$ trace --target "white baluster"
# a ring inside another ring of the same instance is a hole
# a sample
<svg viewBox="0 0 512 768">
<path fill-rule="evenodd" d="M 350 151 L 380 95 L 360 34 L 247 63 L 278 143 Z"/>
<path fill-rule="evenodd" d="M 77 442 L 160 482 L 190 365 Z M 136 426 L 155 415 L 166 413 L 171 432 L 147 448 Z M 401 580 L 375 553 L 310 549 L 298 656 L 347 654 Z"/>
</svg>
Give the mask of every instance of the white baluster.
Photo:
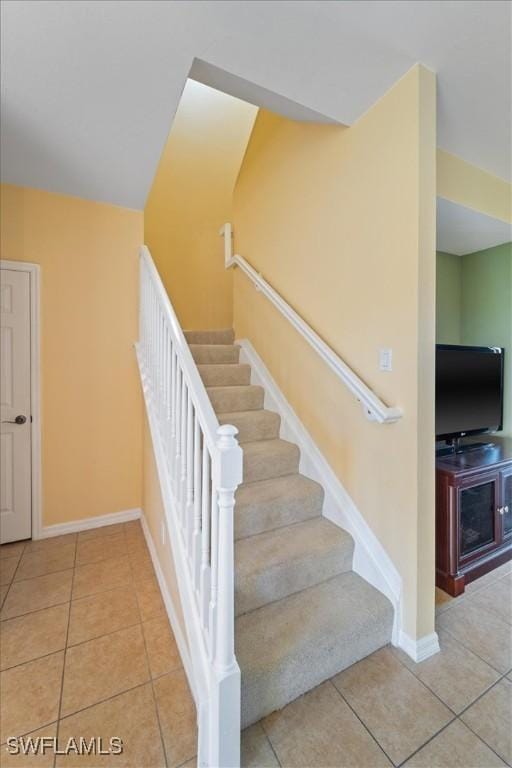
<svg viewBox="0 0 512 768">
<path fill-rule="evenodd" d="M 189 563 L 192 573 L 192 547 L 193 517 L 194 508 L 193 501 L 193 496 L 194 484 L 193 486 L 194 474 L 193 460 L 194 452 L 194 445 L 193 441 L 194 435 L 193 427 L 194 421 L 194 415 L 190 392 L 188 389 L 187 394 L 187 442 L 186 465 L 186 508 L 185 512 L 186 518 L 185 524 L 186 532 L 186 541 L 187 551 L 189 558 Z"/>
<path fill-rule="evenodd" d="M 187 450 L 187 387 L 184 375 L 182 377 L 181 404 L 180 408 L 181 412 L 180 443 L 181 441 L 180 452 L 180 470 L 179 493 L 179 504 L 180 520 L 182 529 L 184 532 L 186 519 L 185 515 L 186 507 L 186 472 Z"/>
<path fill-rule="evenodd" d="M 177 363 L 175 350 L 173 344 L 172 353 L 171 384 L 171 403 L 170 426 L 170 445 L 171 467 L 171 478 L 173 478 L 173 472 L 175 453 L 176 423 L 176 402 L 177 380 Z"/>
<path fill-rule="evenodd" d="M 219 532 L 218 528 L 219 522 L 219 513 L 217 499 L 217 490 L 214 478 L 212 476 L 211 507 L 210 519 L 211 523 L 210 576 L 209 628 L 210 654 L 210 659 L 214 661 L 216 649 L 217 601 L 218 595 L 218 577 L 219 557 L 218 544 Z"/>
<path fill-rule="evenodd" d="M 181 456 L 180 452 L 181 448 L 181 397 L 182 375 L 181 371 L 178 367 L 176 378 L 176 395 L 175 418 L 176 424 L 175 457 L 173 471 L 173 482 L 176 504 L 179 505 L 179 493 L 180 467 Z M 178 507 L 178 516 L 179 514 L 179 506 Z"/>
<path fill-rule="evenodd" d="M 200 565 L 200 544 L 201 522 L 201 435 L 198 417 L 196 412 L 194 412 L 194 468 L 193 473 L 194 499 L 193 522 L 192 547 L 192 568 L 194 587 L 197 593 L 199 587 Z"/>
<path fill-rule="evenodd" d="M 210 458 L 205 441 L 203 443 L 202 468 L 201 516 L 201 559 L 200 582 L 200 606 L 202 626 L 206 629 L 208 626 L 208 612 L 210 592 L 210 497 L 211 493 L 210 482 Z"/>
</svg>

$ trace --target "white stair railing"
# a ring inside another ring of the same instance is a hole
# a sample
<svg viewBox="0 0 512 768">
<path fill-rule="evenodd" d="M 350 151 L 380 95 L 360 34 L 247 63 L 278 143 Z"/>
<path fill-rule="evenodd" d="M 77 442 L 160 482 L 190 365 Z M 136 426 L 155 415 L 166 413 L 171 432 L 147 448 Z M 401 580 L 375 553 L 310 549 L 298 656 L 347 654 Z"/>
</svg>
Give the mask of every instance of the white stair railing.
<svg viewBox="0 0 512 768">
<path fill-rule="evenodd" d="M 367 419 L 381 423 L 394 423 L 402 417 L 403 413 L 401 408 L 387 406 L 378 396 L 326 343 L 311 327 L 255 269 L 241 256 L 233 253 L 232 242 L 232 227 L 228 222 L 221 227 L 220 234 L 224 237 L 225 267 L 238 266 L 253 283 L 257 288 L 295 328 L 328 366 L 353 394 L 361 404 Z"/>
<path fill-rule="evenodd" d="M 140 318 L 139 341 L 136 347 L 148 415 L 185 623 L 193 678 L 191 682 L 198 712 L 198 762 L 200 766 L 223 767 L 240 766 L 240 672 L 234 652 L 234 494 L 242 479 L 242 451 L 235 437 L 237 430 L 232 426 L 219 424 L 177 318 L 148 249 L 144 245 L 140 250 Z"/>
</svg>

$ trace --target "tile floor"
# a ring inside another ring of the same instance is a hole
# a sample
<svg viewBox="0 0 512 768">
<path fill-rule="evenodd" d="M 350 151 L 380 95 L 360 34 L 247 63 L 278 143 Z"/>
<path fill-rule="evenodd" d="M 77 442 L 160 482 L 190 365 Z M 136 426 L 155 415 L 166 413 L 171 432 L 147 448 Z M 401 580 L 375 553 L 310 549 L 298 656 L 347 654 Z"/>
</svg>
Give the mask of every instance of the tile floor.
<svg viewBox="0 0 512 768">
<path fill-rule="evenodd" d="M 57 736 L 61 745 L 72 736 L 121 736 L 124 744 L 123 756 L 97 758 L 47 755 L 29 758 L 9 756 L 2 745 L 2 765 L 78 766 L 191 767 L 195 765 L 196 736 L 194 708 L 139 523 L 134 522 L 44 541 L 8 545 L 0 548 L 1 600 L 1 743 L 9 735 Z M 468 586 L 465 594 L 455 600 L 437 590 L 437 625 L 442 652 L 418 665 L 399 650 L 387 646 L 243 732 L 242 738 L 242 766 L 306 768 L 376 768 L 395 765 L 410 768 L 489 768 L 512 764 L 512 563 L 507 564 Z"/>
<path fill-rule="evenodd" d="M 144 768 L 187 766 L 195 764 L 196 738 L 195 710 L 139 521 L 38 541 L 1 546 L 0 551 L 1 601 L 0 624 L 0 765 L 9 766 L 130 766 Z M 7 753 L 5 738 L 15 735 L 56 736 L 60 746 L 73 737 L 102 737 L 105 744 L 113 734 L 123 740 L 123 755 L 115 757 L 57 756 L 50 751 L 43 756 L 14 756 Z"/>
</svg>

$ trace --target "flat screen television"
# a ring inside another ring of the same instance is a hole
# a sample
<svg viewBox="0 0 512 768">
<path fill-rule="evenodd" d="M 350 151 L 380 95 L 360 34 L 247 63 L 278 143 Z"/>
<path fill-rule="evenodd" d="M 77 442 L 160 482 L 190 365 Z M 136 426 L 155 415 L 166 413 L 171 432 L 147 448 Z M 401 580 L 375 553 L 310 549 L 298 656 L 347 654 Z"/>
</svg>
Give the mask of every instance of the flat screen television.
<svg viewBox="0 0 512 768">
<path fill-rule="evenodd" d="M 436 345 L 436 439 L 449 441 L 466 436 L 492 432 L 503 429 L 504 348 L 498 347 L 483 347 L 448 345 Z"/>
</svg>

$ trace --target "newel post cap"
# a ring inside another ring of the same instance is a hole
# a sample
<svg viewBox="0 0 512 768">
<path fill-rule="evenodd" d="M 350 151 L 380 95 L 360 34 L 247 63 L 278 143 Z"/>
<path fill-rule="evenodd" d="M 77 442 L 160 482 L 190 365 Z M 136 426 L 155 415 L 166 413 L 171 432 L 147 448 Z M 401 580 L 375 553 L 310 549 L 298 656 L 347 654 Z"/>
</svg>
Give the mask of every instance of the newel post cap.
<svg viewBox="0 0 512 768">
<path fill-rule="evenodd" d="M 232 425 L 221 425 L 217 430 L 217 447 L 220 453 L 220 461 L 218 483 L 220 487 L 229 488 L 227 487 L 236 488 L 242 480 L 242 470 L 243 454 L 236 438 L 239 429 Z"/>
</svg>

